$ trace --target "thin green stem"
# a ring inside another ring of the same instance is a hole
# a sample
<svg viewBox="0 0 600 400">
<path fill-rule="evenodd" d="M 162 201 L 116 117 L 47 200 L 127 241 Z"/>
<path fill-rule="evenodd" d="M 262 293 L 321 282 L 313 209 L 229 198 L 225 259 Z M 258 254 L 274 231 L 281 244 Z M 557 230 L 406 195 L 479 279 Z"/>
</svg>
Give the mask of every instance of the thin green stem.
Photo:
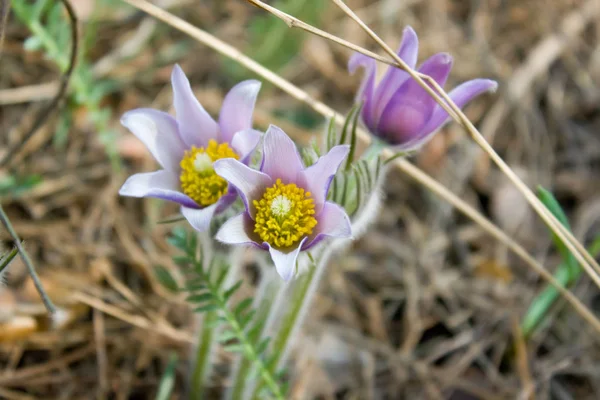
<svg viewBox="0 0 600 400">
<path fill-rule="evenodd" d="M 288 353 L 290 342 L 294 332 L 298 329 L 303 320 L 305 313 L 312 301 L 313 295 L 322 275 L 325 265 L 317 266 L 313 263 L 307 273 L 298 278 L 294 285 L 292 295 L 286 298 L 286 304 L 291 306 L 290 310 L 284 316 L 276 336 L 274 337 L 271 350 L 273 357 L 268 366 L 269 372 L 274 373 L 282 360 Z M 254 399 L 260 399 L 259 395 L 266 382 L 262 381 L 255 388 L 252 397 Z"/>
<path fill-rule="evenodd" d="M 236 316 L 228 307 L 227 300 L 217 285 L 215 285 L 205 271 L 199 265 L 197 270 L 204 281 L 207 289 L 211 292 L 215 303 L 223 318 L 228 324 L 238 341 L 245 356 L 252 361 L 258 370 L 261 378 L 271 392 L 275 399 L 280 400 L 284 399 L 281 389 L 273 375 L 261 358 L 255 347 L 245 331 L 242 325 L 238 320 Z"/>
<path fill-rule="evenodd" d="M 272 363 L 274 369 L 284 354 L 289 340 L 305 302 L 309 304 L 312 299 L 307 299 L 305 298 L 309 288 L 315 275 L 316 268 L 313 266 L 308 273 L 301 278 L 302 280 L 295 291 L 293 297 L 288 300 L 292 306 L 282 323 L 281 328 L 273 343 L 273 347 L 274 357 Z"/>
<path fill-rule="evenodd" d="M 0 277 L 4 270 L 11 262 L 14 259 L 18 253 L 18 249 L 15 247 L 7 256 L 3 257 L 0 261 Z"/>
<path fill-rule="evenodd" d="M 260 358 L 254 347 L 246 335 L 243 329 L 233 313 L 228 310 L 225 302 L 221 296 L 219 296 L 217 301 L 223 315 L 229 324 L 243 348 L 245 355 L 254 362 L 260 373 L 262 379 L 276 399 L 284 399 L 283 395 L 280 388 L 271 372 Z"/>
<path fill-rule="evenodd" d="M 362 157 L 369 160 L 374 158 L 380 156 L 383 149 L 387 147 L 387 146 L 384 142 L 379 139 L 373 136 L 372 141 L 368 147 L 363 154 Z"/>
<path fill-rule="evenodd" d="M 23 260 L 34 283 L 34 285 L 40 296 L 46 308 L 50 313 L 54 313 L 56 310 L 54 305 L 45 291 L 37 273 L 29 256 L 22 244 L 8 217 L 0 204 L 0 219 L 13 239 L 14 243 L 18 250 Z"/>
<path fill-rule="evenodd" d="M 202 326 L 199 332 L 198 345 L 194 362 L 194 367 L 191 378 L 190 398 L 193 400 L 199 400 L 203 398 L 206 380 L 205 378 L 208 372 L 210 365 L 210 359 L 211 349 L 214 342 L 214 329 L 213 324 L 216 319 L 216 312 L 206 312 L 202 320 Z"/>
<path fill-rule="evenodd" d="M 259 304 L 257 310 L 251 330 L 255 332 L 256 338 L 252 337 L 253 343 L 258 343 L 266 325 L 269 316 L 276 302 L 274 300 L 282 285 L 279 275 L 273 276 L 265 277 L 265 281 L 261 282 L 261 288 L 258 292 L 257 296 L 259 300 Z M 252 361 L 242 356 L 238 362 L 237 366 L 233 372 L 234 376 L 232 380 L 233 383 L 229 397 L 234 400 L 242 399 L 244 394 L 249 374 L 252 367 Z"/>
</svg>

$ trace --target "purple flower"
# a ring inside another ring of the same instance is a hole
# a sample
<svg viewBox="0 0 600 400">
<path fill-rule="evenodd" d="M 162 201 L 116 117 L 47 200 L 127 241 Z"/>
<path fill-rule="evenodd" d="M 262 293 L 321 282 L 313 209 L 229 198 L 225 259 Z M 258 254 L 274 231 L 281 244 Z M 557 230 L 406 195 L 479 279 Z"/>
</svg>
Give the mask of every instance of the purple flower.
<svg viewBox="0 0 600 400">
<path fill-rule="evenodd" d="M 219 241 L 230 244 L 251 244 L 258 248 L 269 251 L 278 273 L 286 282 L 293 276 L 299 251 L 308 250 L 326 237 L 348 238 L 351 233 L 350 220 L 343 208 L 326 200 L 331 181 L 339 166 L 348 154 L 349 146 L 335 146 L 325 156 L 321 157 L 311 166 L 305 169 L 294 143 L 280 128 L 271 125 L 264 136 L 263 158 L 259 171 L 250 168 L 236 160 L 226 159 L 217 161 L 214 166 L 216 173 L 224 178 L 232 185 L 236 187 L 245 205 L 245 212 L 227 221 L 217 233 L 216 237 Z"/>
<path fill-rule="evenodd" d="M 261 85 L 257 80 L 243 81 L 232 88 L 224 99 L 218 123 L 211 117 L 194 96 L 189 81 L 180 67 L 175 65 L 171 78 L 176 119 L 162 111 L 151 109 L 137 109 L 125 113 L 120 122 L 142 141 L 163 169 L 155 172 L 136 174 L 128 178 L 119 191 L 119 195 L 137 197 L 152 197 L 176 202 L 181 205 L 181 213 L 197 231 L 207 231 L 213 216 L 226 209 L 237 197 L 236 190 L 214 172 L 213 163 L 220 158 L 235 158 L 246 164 L 261 137 L 261 132 L 252 129 L 252 116 L 257 95 Z"/>
<path fill-rule="evenodd" d="M 389 67 L 379 85 L 375 85 L 376 69 L 376 60 L 355 52 L 349 61 L 348 69 L 353 74 L 358 67 L 364 67 L 366 72 L 356 99 L 364 102 L 361 116 L 364 123 L 373 134 L 394 147 L 398 151 L 411 151 L 421 146 L 448 121 L 449 116 L 421 86 L 404 71 L 394 67 Z M 461 108 L 478 95 L 497 88 L 496 81 L 485 79 L 474 79 L 461 84 L 449 93 L 450 98 Z M 429 58 L 417 70 L 431 77 L 443 88 L 451 69 L 453 60 L 448 53 L 438 53 Z M 418 38 L 412 27 L 406 27 L 397 55 L 414 69 L 417 61 L 418 47 Z"/>
</svg>

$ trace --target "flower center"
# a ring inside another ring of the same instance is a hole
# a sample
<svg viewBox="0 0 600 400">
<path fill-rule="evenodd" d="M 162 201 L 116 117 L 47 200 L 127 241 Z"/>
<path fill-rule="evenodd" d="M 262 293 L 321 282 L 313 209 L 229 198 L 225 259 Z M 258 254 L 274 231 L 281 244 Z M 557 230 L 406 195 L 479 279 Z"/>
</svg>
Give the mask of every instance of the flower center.
<svg viewBox="0 0 600 400">
<path fill-rule="evenodd" d="M 315 217 L 315 204 L 310 192 L 306 192 L 294 184 L 283 184 L 279 178 L 274 185 L 266 189 L 261 199 L 252 201 L 256 211 L 254 232 L 264 241 L 277 248 L 284 248 L 289 247 L 297 243 L 306 235 L 310 235 L 317 224 Z"/>
<path fill-rule="evenodd" d="M 239 159 L 239 157 L 227 143 L 218 144 L 214 139 L 211 139 L 206 147 L 197 148 L 194 146 L 189 150 L 186 151 L 180 163 L 181 170 L 180 177 L 180 181 L 183 192 L 201 206 L 208 206 L 218 201 L 227 191 L 227 181 L 216 174 L 213 168 L 213 163 L 217 160 L 224 158 L 230 158 Z"/>
</svg>

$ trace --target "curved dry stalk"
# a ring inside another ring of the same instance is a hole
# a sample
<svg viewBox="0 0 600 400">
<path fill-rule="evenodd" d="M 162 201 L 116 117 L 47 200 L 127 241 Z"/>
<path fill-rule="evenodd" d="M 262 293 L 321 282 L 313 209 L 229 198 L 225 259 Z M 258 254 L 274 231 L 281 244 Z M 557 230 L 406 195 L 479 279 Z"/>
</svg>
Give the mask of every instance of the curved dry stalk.
<svg viewBox="0 0 600 400">
<path fill-rule="evenodd" d="M 600 287 L 600 266 L 577 239 L 558 220 L 541 202 L 529 188 L 514 172 L 495 151 L 473 124 L 440 86 L 430 77 L 425 78 L 435 89 L 444 101 L 440 101 L 438 95 L 433 95 L 433 90 L 424 82 L 423 75 L 418 73 L 411 68 L 372 30 L 341 0 L 331 0 L 352 19 L 374 40 L 424 89 L 459 123 L 465 128 L 472 138 L 492 159 L 500 169 L 523 195 L 536 212 L 553 232 L 558 236 L 577 259 L 594 282 Z"/>
<path fill-rule="evenodd" d="M 447 201 L 479 225 L 490 235 L 504 244 L 545 280 L 556 288 L 566 301 L 570 303 L 578 314 L 600 333 L 600 322 L 575 295 L 560 285 L 552 275 L 517 243 L 484 216 L 445 187 L 405 159 L 398 158 L 392 162 L 397 167 L 416 181 Z M 318 113 L 327 118 L 334 118 L 337 124 L 343 124 L 345 118 L 325 104 L 314 99 L 304 91 L 283 78 L 245 55 L 232 46 L 204 31 L 160 8 L 144 0 L 122 0 L 188 35 L 216 51 L 238 62 L 250 70 L 312 108 Z M 360 141 L 367 144 L 371 141 L 370 136 L 364 129 L 358 128 L 357 133 Z M 384 156 L 391 157 L 391 150 L 384 150 Z"/>
</svg>

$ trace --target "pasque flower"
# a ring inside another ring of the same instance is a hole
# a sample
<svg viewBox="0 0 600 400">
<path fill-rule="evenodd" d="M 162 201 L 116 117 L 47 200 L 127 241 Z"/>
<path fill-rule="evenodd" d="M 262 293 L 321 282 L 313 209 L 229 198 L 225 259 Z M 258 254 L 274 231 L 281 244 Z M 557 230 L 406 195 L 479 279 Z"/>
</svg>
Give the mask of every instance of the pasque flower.
<svg viewBox="0 0 600 400">
<path fill-rule="evenodd" d="M 350 147 L 343 145 L 334 147 L 325 155 L 319 158 L 315 164 L 305 168 L 293 141 L 278 127 L 270 126 L 264 136 L 262 162 L 259 170 L 255 170 L 234 159 L 225 159 L 215 162 L 214 167 L 217 174 L 224 178 L 237 189 L 245 205 L 245 212 L 228 220 L 216 234 L 217 240 L 229 244 L 249 244 L 261 249 L 269 251 L 278 273 L 286 282 L 293 276 L 298 255 L 300 251 L 308 250 L 326 237 L 348 238 L 351 234 L 350 220 L 343 208 L 326 200 L 330 184 L 337 169 L 348 153 Z"/>
<path fill-rule="evenodd" d="M 406 72 L 394 67 L 389 67 L 381 81 L 376 86 L 376 60 L 356 52 L 349 61 L 348 69 L 353 74 L 359 66 L 365 68 L 365 75 L 356 100 L 364 102 L 361 114 L 362 119 L 370 132 L 400 151 L 408 151 L 418 148 L 431 138 L 449 119 L 448 113 Z M 449 93 L 450 98 L 461 108 L 478 95 L 497 88 L 497 82 L 487 79 L 474 79 L 461 84 Z M 453 61 L 452 57 L 446 53 L 438 53 L 429 58 L 417 70 L 431 77 L 443 87 L 449 75 Z M 417 61 L 418 49 L 418 38 L 412 27 L 406 27 L 397 55 L 414 70 Z"/>
<path fill-rule="evenodd" d="M 142 141 L 163 169 L 153 172 L 136 174 L 128 178 L 119 191 L 120 195 L 138 197 L 153 197 L 180 203 L 182 214 L 196 230 L 207 231 L 213 216 L 225 210 L 237 197 L 235 189 L 215 173 L 213 165 L 216 160 L 224 158 L 238 159 L 244 164 L 248 162 L 251 154 L 260 140 L 261 133 L 252 129 L 252 116 L 257 95 L 260 88 L 260 82 L 253 80 L 244 81 L 233 87 L 225 97 L 217 123 L 204 109 L 193 94 L 189 81 L 180 67 L 175 64 L 171 79 L 176 117 L 155 109 L 136 109 L 125 113 L 120 122 Z"/>
</svg>

